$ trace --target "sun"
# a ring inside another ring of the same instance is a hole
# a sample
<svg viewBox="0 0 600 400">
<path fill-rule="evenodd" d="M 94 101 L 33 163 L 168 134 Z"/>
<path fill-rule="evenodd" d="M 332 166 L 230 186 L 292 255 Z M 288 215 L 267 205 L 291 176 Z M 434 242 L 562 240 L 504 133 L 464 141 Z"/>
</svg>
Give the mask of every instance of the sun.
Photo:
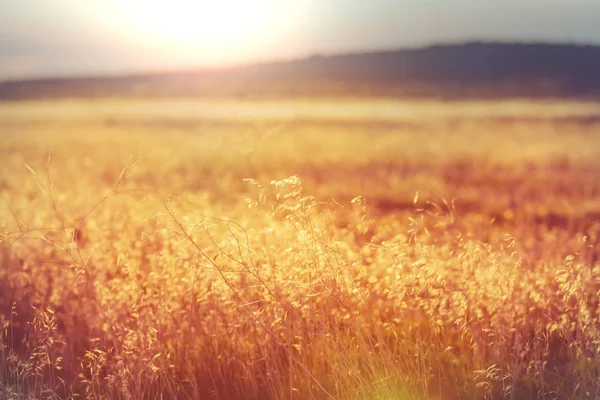
<svg viewBox="0 0 600 400">
<path fill-rule="evenodd" d="M 128 30 L 140 38 L 158 45 L 194 48 L 227 49 L 253 46 L 265 41 L 272 35 L 276 35 L 282 26 L 282 22 L 294 15 L 288 2 L 274 0 L 178 0 L 162 1 L 131 0 L 120 3 L 120 17 Z"/>
</svg>

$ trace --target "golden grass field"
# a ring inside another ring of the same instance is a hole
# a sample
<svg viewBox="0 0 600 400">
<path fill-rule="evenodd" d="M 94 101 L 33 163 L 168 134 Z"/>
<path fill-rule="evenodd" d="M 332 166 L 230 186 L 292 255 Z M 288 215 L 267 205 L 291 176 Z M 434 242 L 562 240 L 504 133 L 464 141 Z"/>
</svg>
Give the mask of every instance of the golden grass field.
<svg viewBox="0 0 600 400">
<path fill-rule="evenodd" d="M 219 100 L 110 100 L 0 103 L 1 164 L 0 185 L 0 399 L 198 399 L 221 400 L 318 399 L 545 399 L 600 399 L 600 105 L 591 103 L 472 102 L 468 103 L 308 100 L 274 102 Z"/>
</svg>

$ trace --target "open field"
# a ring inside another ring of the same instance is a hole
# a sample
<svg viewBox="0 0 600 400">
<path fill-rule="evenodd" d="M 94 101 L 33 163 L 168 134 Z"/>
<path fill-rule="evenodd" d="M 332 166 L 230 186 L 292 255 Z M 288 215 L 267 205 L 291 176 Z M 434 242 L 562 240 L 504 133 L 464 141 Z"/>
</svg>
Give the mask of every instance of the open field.
<svg viewBox="0 0 600 400">
<path fill-rule="evenodd" d="M 0 241 L 0 398 L 244 399 L 600 399 L 600 107 L 598 103 L 524 102 L 416 102 L 334 100 L 265 102 L 112 99 L 0 103 Z"/>
</svg>

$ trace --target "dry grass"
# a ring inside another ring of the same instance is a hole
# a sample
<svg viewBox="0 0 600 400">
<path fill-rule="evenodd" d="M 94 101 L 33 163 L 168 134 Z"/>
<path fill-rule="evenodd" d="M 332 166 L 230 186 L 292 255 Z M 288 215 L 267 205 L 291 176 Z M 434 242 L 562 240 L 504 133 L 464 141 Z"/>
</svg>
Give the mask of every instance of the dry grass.
<svg viewBox="0 0 600 400">
<path fill-rule="evenodd" d="M 27 117 L 29 105 L 18 119 L 2 113 L 0 243 L 0 397 L 12 399 L 40 398 L 325 399 L 595 399 L 600 397 L 600 180 L 600 125 L 595 119 L 578 119 L 417 117 L 402 121 L 290 121 L 266 122 L 153 118 L 145 114 L 94 117 L 92 104 L 85 119 L 45 114 L 43 120 Z"/>
</svg>

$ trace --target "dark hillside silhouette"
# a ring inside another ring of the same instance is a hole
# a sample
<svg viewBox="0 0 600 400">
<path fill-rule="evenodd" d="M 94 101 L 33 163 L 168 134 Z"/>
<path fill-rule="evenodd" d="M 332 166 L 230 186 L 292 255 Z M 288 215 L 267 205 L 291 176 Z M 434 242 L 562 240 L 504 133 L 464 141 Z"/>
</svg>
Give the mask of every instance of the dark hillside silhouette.
<svg viewBox="0 0 600 400">
<path fill-rule="evenodd" d="M 418 49 L 312 57 L 294 61 L 260 64 L 231 68 L 117 77 L 43 79 L 0 83 L 0 99 L 124 96 L 146 97 L 165 96 L 239 96 L 243 97 L 282 96 L 377 96 L 443 98 L 490 98 L 517 97 L 540 98 L 560 97 L 581 98 L 600 98 L 600 46 L 561 44 L 517 44 L 472 42 L 458 45 L 439 45 Z"/>
</svg>

